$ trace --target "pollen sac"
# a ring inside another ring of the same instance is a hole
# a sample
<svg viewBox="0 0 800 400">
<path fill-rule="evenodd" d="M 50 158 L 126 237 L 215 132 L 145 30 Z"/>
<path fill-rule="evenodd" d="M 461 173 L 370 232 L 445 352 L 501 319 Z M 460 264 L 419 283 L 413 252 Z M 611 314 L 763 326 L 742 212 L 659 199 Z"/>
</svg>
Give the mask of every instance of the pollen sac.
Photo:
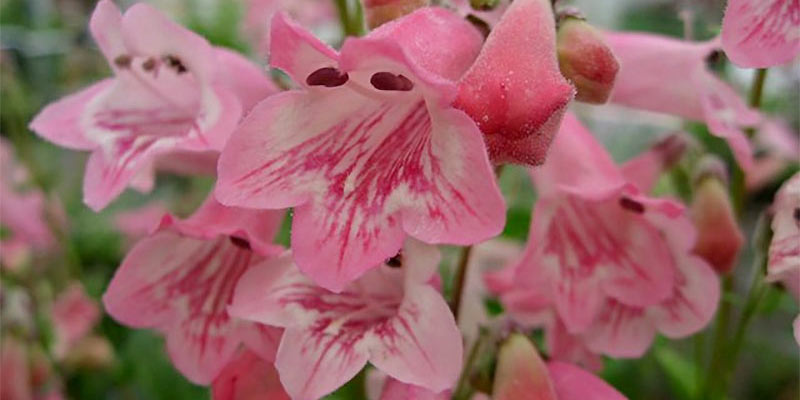
<svg viewBox="0 0 800 400">
<path fill-rule="evenodd" d="M 557 50 L 559 67 L 563 75 L 575 85 L 577 91 L 575 99 L 582 102 L 601 104 L 607 101 L 611 93 L 619 67 L 619 63 L 609 47 L 604 40 L 601 33 L 581 18 L 570 14 L 559 19 L 557 38 Z"/>
<path fill-rule="evenodd" d="M 348 74 L 339 70 L 339 69 L 331 67 L 325 67 L 317 70 L 308 75 L 306 79 L 306 83 L 311 86 L 337 87 L 345 84 L 349 79 Z"/>
<path fill-rule="evenodd" d="M 402 267 L 403 263 L 403 257 L 401 252 L 398 252 L 398 254 L 386 260 L 385 264 L 390 267 L 394 268 L 398 268 Z"/>
<path fill-rule="evenodd" d="M 415 85 L 410 80 L 401 74 L 394 74 L 390 72 L 378 72 L 373 74 L 370 80 L 371 85 L 379 90 L 388 91 L 411 91 Z"/>
<path fill-rule="evenodd" d="M 177 74 L 181 74 L 189 71 L 185 65 L 179 57 L 172 55 L 165 55 L 162 59 L 166 64 L 169 67 L 175 70 Z"/>
<path fill-rule="evenodd" d="M 640 214 L 645 213 L 645 206 L 641 203 L 635 200 L 631 199 L 627 197 L 623 197 L 619 199 L 619 203 L 622 208 L 635 213 Z"/>
<path fill-rule="evenodd" d="M 122 69 L 126 69 L 130 67 L 132 60 L 132 58 L 128 55 L 125 54 L 117 56 L 114 60 L 114 63 L 118 68 Z"/>
<path fill-rule="evenodd" d="M 250 250 L 251 246 L 249 242 L 245 239 L 233 236 L 231 236 L 230 239 L 231 243 L 238 247 L 239 247 L 243 249 Z"/>
<path fill-rule="evenodd" d="M 153 58 L 148 58 L 142 65 L 142 69 L 148 72 L 152 71 L 156 68 L 157 64 L 157 60 Z"/>
</svg>

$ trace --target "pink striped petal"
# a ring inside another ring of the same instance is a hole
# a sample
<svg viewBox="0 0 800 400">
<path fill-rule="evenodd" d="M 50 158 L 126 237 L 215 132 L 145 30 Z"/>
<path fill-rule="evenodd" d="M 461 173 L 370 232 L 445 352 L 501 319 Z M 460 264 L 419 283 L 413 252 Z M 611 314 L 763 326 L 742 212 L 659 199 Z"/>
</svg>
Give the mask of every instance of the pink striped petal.
<svg viewBox="0 0 800 400">
<path fill-rule="evenodd" d="M 338 63 L 338 54 L 331 48 L 316 38 L 308 31 L 291 20 L 283 13 L 276 13 L 272 19 L 270 35 L 270 65 L 283 71 L 291 77 L 296 84 L 307 87 L 306 78 L 312 73 L 320 68 L 333 67 Z"/>
<path fill-rule="evenodd" d="M 792 60 L 800 54 L 800 3 L 796 0 L 729 0 L 723 21 L 722 30 L 722 44 L 728 57 L 735 63 L 743 67 L 758 68 L 765 68 L 786 63 Z"/>
<path fill-rule="evenodd" d="M 680 262 L 676 281 L 675 291 L 671 297 L 654 309 L 649 311 L 659 332 L 670 338 L 680 338 L 688 336 L 700 330 L 709 323 L 715 313 L 720 297 L 719 279 L 711 266 L 699 257 L 687 254 Z"/>
<path fill-rule="evenodd" d="M 510 5 L 487 39 L 479 57 L 460 83 L 456 107 L 466 111 L 478 125 L 485 136 L 491 158 L 496 163 L 516 163 L 534 165 L 543 163 L 550 143 L 557 131 L 567 104 L 573 98 L 574 89 L 559 72 L 555 48 L 555 21 L 550 2 L 543 0 L 517 0 Z"/>
<path fill-rule="evenodd" d="M 86 106 L 98 96 L 110 89 L 113 84 L 113 80 L 107 78 L 81 91 L 64 98 L 47 106 L 35 116 L 29 126 L 31 130 L 35 132 L 40 136 L 60 146 L 78 150 L 92 150 L 96 145 L 91 139 L 86 137 L 81 120 Z"/>
<path fill-rule="evenodd" d="M 533 345 L 526 337 L 520 334 L 512 334 L 501 346 L 498 356 L 498 360 L 492 394 L 492 400 L 515 400 L 519 399 L 542 400 L 558 400 L 557 396 L 546 366 Z"/>
<path fill-rule="evenodd" d="M 215 379 L 211 391 L 213 400 L 289 400 L 290 398 L 283 388 L 279 380 L 277 372 L 271 363 L 248 351 L 242 351 L 229 363 Z"/>
<path fill-rule="evenodd" d="M 800 172 L 785 182 L 782 186 L 775 198 L 773 206 L 774 210 L 774 216 L 772 222 L 773 235 L 769 250 L 768 271 L 768 281 L 782 281 L 796 298 L 800 299 L 800 222 L 798 209 L 800 209 Z"/>
<path fill-rule="evenodd" d="M 604 305 L 593 326 L 583 332 L 582 336 L 588 348 L 594 352 L 606 354 L 612 357 L 637 358 L 644 354 L 654 339 L 656 331 L 655 327 L 648 319 L 644 309 L 626 306 L 614 300 L 608 300 Z"/>
<path fill-rule="evenodd" d="M 549 362 L 547 367 L 559 400 L 624 400 L 627 398 L 600 378 L 573 365 L 561 362 Z"/>
<path fill-rule="evenodd" d="M 446 392 L 436 393 L 421 387 L 401 382 L 401 381 L 391 378 L 387 378 L 385 382 L 379 400 L 446 400 L 450 399 L 450 393 Z"/>
</svg>

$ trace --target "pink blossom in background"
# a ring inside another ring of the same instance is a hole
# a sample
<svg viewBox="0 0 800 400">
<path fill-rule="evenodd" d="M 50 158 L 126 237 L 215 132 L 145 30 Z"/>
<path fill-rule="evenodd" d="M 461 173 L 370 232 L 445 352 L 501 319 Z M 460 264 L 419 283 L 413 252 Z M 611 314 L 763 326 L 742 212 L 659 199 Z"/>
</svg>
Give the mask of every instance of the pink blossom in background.
<svg viewBox="0 0 800 400">
<path fill-rule="evenodd" d="M 482 39 L 469 24 L 443 9 L 426 8 L 384 25 L 362 38 L 347 38 L 339 54 L 279 13 L 272 22 L 271 65 L 287 72 L 303 89 L 281 93 L 259 104 L 237 129 L 220 157 L 216 197 L 224 204 L 253 208 L 295 208 L 291 239 L 293 255 L 299 268 L 321 286 L 338 291 L 376 265 L 397 253 L 407 235 L 429 243 L 471 244 L 500 233 L 505 221 L 504 203 L 492 173 L 480 131 L 466 114 L 449 106 L 456 94 L 456 81 L 476 57 Z"/>
<path fill-rule="evenodd" d="M 246 210 L 221 206 L 212 197 L 188 219 L 180 220 L 165 216 L 158 230 L 139 242 L 126 256 L 103 296 L 106 311 L 119 322 L 134 327 L 155 329 L 165 334 L 168 352 L 176 368 L 194 383 L 210 384 L 234 356 L 241 343 L 265 359 L 272 360 L 279 332 L 274 328 L 236 319 L 228 315 L 227 308 L 237 281 L 246 271 L 276 256 L 282 249 L 270 242 L 279 228 L 283 217 L 283 212 Z"/>
<path fill-rule="evenodd" d="M 98 3 L 90 22 L 90 30 L 115 75 L 51 104 L 41 111 L 30 124 L 31 129 L 46 139 L 67 148 L 92 151 L 86 167 L 84 182 L 84 202 L 96 211 L 102 209 L 130 185 L 146 190 L 152 188 L 153 161 L 156 156 L 175 151 L 201 152 L 221 149 L 243 113 L 256 102 L 277 91 L 269 79 L 254 65 L 232 51 L 211 47 L 205 39 L 178 25 L 150 6 L 142 3 L 134 5 L 123 15 L 111 1 L 103 0 Z"/>
<path fill-rule="evenodd" d="M 0 398 L 14 400 L 33 400 L 33 390 L 30 379 L 28 358 L 27 351 L 23 343 L 18 340 L 6 335 L 3 339 L 0 345 Z"/>
<path fill-rule="evenodd" d="M 247 350 L 242 350 L 232 359 L 213 382 L 212 391 L 212 400 L 289 400 L 290 398 L 283 388 L 271 360 L 265 360 L 257 354 Z"/>
<path fill-rule="evenodd" d="M 781 187 L 776 197 L 773 207 L 774 215 L 772 221 L 772 241 L 769 248 L 767 281 L 774 282 L 781 282 L 796 299 L 800 301 L 800 173 L 797 173 Z M 794 321 L 795 337 L 800 345 L 800 316 Z"/>
<path fill-rule="evenodd" d="M 168 213 L 167 207 L 161 201 L 154 201 L 141 207 L 117 213 L 114 218 L 114 224 L 117 230 L 124 234 L 129 240 L 137 240 L 143 238 L 157 229 L 164 215 Z"/>
<path fill-rule="evenodd" d="M 728 57 L 736 64 L 743 67 L 764 68 L 782 64 L 792 61 L 800 54 L 800 0 L 729 0 L 726 9 L 722 25 L 722 45 Z"/>
<path fill-rule="evenodd" d="M 550 0 L 520 0 L 512 3 L 489 35 L 478 58 L 459 83 L 459 92 L 454 106 L 468 113 L 484 134 L 490 157 L 494 163 L 514 163 L 530 165 L 538 165 L 544 162 L 547 150 L 569 102 L 573 97 L 575 89 L 561 74 L 556 56 L 555 23 Z"/>
<path fill-rule="evenodd" d="M 275 14 L 282 12 L 286 13 L 303 27 L 327 38 L 334 39 L 331 31 L 335 29 L 337 37 L 341 34 L 339 24 L 337 12 L 332 1 L 328 0 L 242 0 L 245 4 L 245 17 L 243 23 L 243 30 L 260 54 L 269 55 L 270 37 L 270 25 Z"/>
<path fill-rule="evenodd" d="M 81 283 L 73 282 L 57 296 L 51 309 L 51 314 L 56 340 L 53 352 L 59 358 L 66 356 L 67 352 L 81 340 L 88 335 L 100 318 L 100 309 L 97 303 L 87 295 Z"/>
<path fill-rule="evenodd" d="M 530 340 L 521 334 L 516 333 L 509 336 L 500 348 L 492 393 L 492 400 L 514 400 L 521 399 L 544 400 L 624 400 L 625 397 L 598 377 L 573 365 L 556 361 L 545 363 L 540 356 Z"/>
<path fill-rule="evenodd" d="M 0 139 L 0 224 L 9 231 L 9 236 L 0 240 L 0 260 L 4 267 L 15 269 L 21 266 L 30 255 L 32 249 L 42 250 L 54 245 L 55 241 L 46 220 L 46 204 L 44 194 L 38 190 L 33 188 L 26 190 L 21 187 L 29 181 L 28 171 L 14 159 L 11 146 L 4 139 Z"/>
<path fill-rule="evenodd" d="M 261 323 L 285 328 L 276 358 L 276 366 L 285 389 L 295 399 L 317 399 L 333 391 L 356 375 L 368 361 L 381 371 L 402 382 L 419 386 L 436 393 L 453 387 L 460 371 L 463 351 L 460 333 L 445 300 L 428 282 L 438 267 L 439 253 L 435 247 L 409 239 L 400 253 L 347 286 L 337 294 L 316 285 L 296 268 L 289 253 L 251 270 L 244 275 L 237 287 L 231 310 L 232 315 Z"/>
<path fill-rule="evenodd" d="M 744 132 L 745 128 L 757 125 L 762 117 L 754 110 L 750 109 L 738 93 L 708 69 L 706 61 L 719 47 L 719 41 L 699 42 L 689 42 L 654 34 L 610 32 L 605 37 L 621 64 L 610 102 L 630 107 L 669 114 L 692 120 L 706 122 L 711 133 L 726 140 L 742 169 L 749 171 L 753 163 L 752 148 Z"/>
<path fill-rule="evenodd" d="M 561 321 L 567 333 L 578 336 L 594 352 L 619 357 L 638 357 L 647 350 L 657 331 L 670 337 L 684 337 L 702 328 L 714 313 L 719 296 L 718 279 L 708 264 L 692 253 L 696 233 L 682 205 L 674 201 L 649 197 L 637 185 L 651 186 L 649 182 L 632 182 L 627 175 L 641 168 L 641 162 L 617 167 L 607 153 L 573 115 L 567 115 L 551 149 L 548 163 L 531 172 L 540 196 L 535 205 L 528 244 L 521 262 L 487 278 L 491 289 L 499 293 L 510 314 L 526 325 L 544 325 L 554 317 Z"/>
<path fill-rule="evenodd" d="M 753 140 L 757 156 L 754 161 L 754 165 L 746 176 L 746 185 L 749 191 L 756 191 L 775 181 L 789 165 L 800 163 L 800 152 L 796 151 L 800 148 L 798 136 L 785 121 L 773 118 L 765 118 L 760 125 Z"/>
</svg>

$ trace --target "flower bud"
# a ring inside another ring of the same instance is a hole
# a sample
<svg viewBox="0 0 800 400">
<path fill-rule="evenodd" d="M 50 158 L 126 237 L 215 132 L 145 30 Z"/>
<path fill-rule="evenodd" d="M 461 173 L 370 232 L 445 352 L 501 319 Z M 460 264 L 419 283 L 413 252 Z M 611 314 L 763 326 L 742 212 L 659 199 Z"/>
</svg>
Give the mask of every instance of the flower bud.
<svg viewBox="0 0 800 400">
<path fill-rule="evenodd" d="M 695 189 L 693 202 L 691 206 L 691 213 L 698 235 L 694 251 L 698 255 L 705 259 L 718 273 L 725 274 L 732 270 L 736 261 L 738 253 L 744 241 L 743 235 L 736 221 L 726 185 L 727 180 L 724 166 L 721 161 L 715 158 L 706 158 L 701 161 L 695 181 Z"/>
<path fill-rule="evenodd" d="M 533 393 L 536 399 L 545 400 L 556 400 L 555 389 L 549 375 L 546 365 L 529 339 L 523 335 L 516 333 L 510 335 L 500 347 L 493 390 L 492 399 L 499 400 L 505 400 L 529 398 Z"/>
<path fill-rule="evenodd" d="M 365 0 L 364 5 L 367 24 L 371 30 L 383 24 L 408 14 L 419 8 L 424 7 L 429 5 L 429 0 Z"/>
<path fill-rule="evenodd" d="M 105 368 L 111 365 L 114 359 L 114 353 L 111 345 L 106 338 L 94 335 L 85 337 L 69 350 L 64 360 L 64 363 L 74 368 L 97 369 Z"/>
<path fill-rule="evenodd" d="M 559 66 L 563 75 L 574 84 L 577 90 L 576 100 L 589 103 L 601 104 L 606 102 L 610 96 L 619 67 L 619 63 L 599 31 L 586 22 L 583 18 L 571 14 L 560 16 L 557 35 L 557 50 Z"/>
</svg>

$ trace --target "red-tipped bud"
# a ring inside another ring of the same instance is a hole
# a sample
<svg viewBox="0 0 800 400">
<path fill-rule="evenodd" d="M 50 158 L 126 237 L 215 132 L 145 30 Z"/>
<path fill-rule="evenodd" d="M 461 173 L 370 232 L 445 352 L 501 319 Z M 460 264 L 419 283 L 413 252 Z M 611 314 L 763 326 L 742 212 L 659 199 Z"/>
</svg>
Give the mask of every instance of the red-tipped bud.
<svg viewBox="0 0 800 400">
<path fill-rule="evenodd" d="M 364 5 L 367 24 L 371 30 L 385 23 L 401 17 L 410 13 L 419 8 L 424 7 L 429 5 L 429 0 L 365 0 Z"/>
<path fill-rule="evenodd" d="M 514 163 L 536 165 L 543 163 L 551 141 L 559 127 L 568 102 L 572 99 L 574 90 L 559 71 L 555 48 L 555 22 L 550 0 L 514 0 L 490 33 L 476 61 L 459 83 L 459 93 L 454 105 L 468 114 L 478 125 L 485 137 L 490 157 L 495 163 Z"/>
<path fill-rule="evenodd" d="M 557 50 L 559 66 L 563 75 L 575 85 L 577 92 L 575 99 L 582 102 L 598 104 L 606 103 L 611 93 L 619 67 L 618 61 L 603 38 L 602 33 L 590 25 L 582 18 L 570 15 L 559 18 L 557 38 Z"/>
<path fill-rule="evenodd" d="M 556 400 L 556 392 L 548 372 L 546 365 L 529 339 L 520 334 L 516 333 L 509 336 L 501 346 L 498 355 L 498 362 L 495 374 L 492 399 L 497 400 L 527 399 L 546 400 Z"/>
<path fill-rule="evenodd" d="M 744 241 L 744 237 L 737 223 L 727 189 L 727 179 L 724 164 L 716 158 L 707 157 L 701 161 L 696 175 L 694 197 L 691 209 L 693 221 L 698 232 L 698 236 L 694 252 L 706 260 L 720 274 L 725 274 L 733 269 L 740 249 Z"/>
</svg>

